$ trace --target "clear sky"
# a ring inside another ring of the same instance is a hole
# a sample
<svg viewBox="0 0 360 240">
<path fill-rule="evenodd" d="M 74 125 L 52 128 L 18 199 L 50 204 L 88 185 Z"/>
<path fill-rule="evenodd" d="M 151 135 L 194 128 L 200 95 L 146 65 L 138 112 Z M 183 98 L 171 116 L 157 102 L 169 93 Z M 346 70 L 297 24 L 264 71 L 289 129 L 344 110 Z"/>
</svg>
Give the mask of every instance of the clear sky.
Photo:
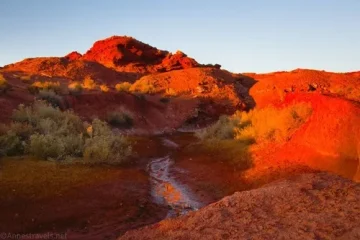
<svg viewBox="0 0 360 240">
<path fill-rule="evenodd" d="M 97 40 L 114 35 L 129 35 L 158 48 L 171 51 L 181 50 L 202 63 L 219 63 L 226 69 L 236 72 L 266 72 L 299 68 L 309 68 L 342 72 L 360 70 L 360 0 L 206 0 L 73 0 L 0 0 L 0 66 L 21 60 L 26 57 L 47 56 L 62 56 L 74 50 L 84 53 Z"/>
</svg>

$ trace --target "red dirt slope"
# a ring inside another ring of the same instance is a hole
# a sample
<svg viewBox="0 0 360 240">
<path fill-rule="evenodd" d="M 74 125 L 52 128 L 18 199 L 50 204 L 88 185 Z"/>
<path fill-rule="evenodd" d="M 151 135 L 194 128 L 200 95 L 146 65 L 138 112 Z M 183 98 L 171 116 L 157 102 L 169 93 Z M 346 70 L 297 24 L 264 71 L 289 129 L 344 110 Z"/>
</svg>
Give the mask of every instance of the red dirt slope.
<svg viewBox="0 0 360 240">
<path fill-rule="evenodd" d="M 195 110 L 200 102 L 196 99 L 182 97 L 172 99 L 166 103 L 162 103 L 159 96 L 147 96 L 144 98 L 140 98 L 135 95 L 126 93 L 120 93 L 92 94 L 90 93 L 77 96 L 66 96 L 65 100 L 70 108 L 71 108 L 84 119 L 89 121 L 95 117 L 102 119 L 106 119 L 107 115 L 115 111 L 121 111 L 125 110 L 131 115 L 134 120 L 134 129 L 135 129 L 144 133 L 154 133 L 158 131 L 169 131 L 179 127 L 188 119 L 193 117 L 196 113 Z"/>
<path fill-rule="evenodd" d="M 151 226 L 128 232 L 118 239 L 126 240 L 145 239 L 207 239 L 325 239 L 354 240 L 360 238 L 360 185 L 345 179 L 325 173 L 318 173 L 314 174 L 306 174 L 270 184 L 258 189 L 236 193 L 200 210 L 178 218 L 165 220 Z"/>
<path fill-rule="evenodd" d="M 311 104 L 313 110 L 312 114 L 305 124 L 285 143 L 278 145 L 272 144 L 271 146 L 267 145 L 254 150 L 253 157 L 254 167 L 247 171 L 246 178 L 251 182 L 257 181 L 268 182 L 274 179 L 278 179 L 279 175 L 286 176 L 305 167 L 333 172 L 354 180 L 360 180 L 359 160 L 360 146 L 360 105 L 347 100 L 322 95 L 317 93 L 292 93 L 285 96 L 284 102 L 276 107 L 281 107 L 290 104 L 304 102 Z"/>
<path fill-rule="evenodd" d="M 133 73 L 129 73 L 117 72 L 98 63 L 94 62 L 79 60 L 69 60 L 72 58 L 77 58 L 72 55 L 66 57 L 68 58 L 49 57 L 51 58 L 29 58 L 17 63 L 11 64 L 4 67 L 4 71 L 9 72 L 20 72 L 41 77 L 61 77 L 69 80 L 82 81 L 85 77 L 89 76 L 98 83 L 105 83 L 109 85 L 114 85 L 122 81 L 127 81 L 132 82 L 138 78 L 141 74 Z"/>
<path fill-rule="evenodd" d="M 211 104 L 211 102 L 215 105 L 221 106 L 223 113 L 232 113 L 236 109 L 245 109 L 247 103 L 245 100 L 248 96 L 248 89 L 246 88 L 229 73 L 220 69 L 212 68 L 190 68 L 192 69 L 187 69 L 156 74 L 151 74 L 143 77 L 136 82 L 132 88 L 135 90 L 141 90 L 145 86 L 153 86 L 154 88 L 151 92 L 158 93 L 162 93 L 166 94 L 169 92 L 174 95 L 186 95 L 192 97 L 198 97 Z"/>
</svg>

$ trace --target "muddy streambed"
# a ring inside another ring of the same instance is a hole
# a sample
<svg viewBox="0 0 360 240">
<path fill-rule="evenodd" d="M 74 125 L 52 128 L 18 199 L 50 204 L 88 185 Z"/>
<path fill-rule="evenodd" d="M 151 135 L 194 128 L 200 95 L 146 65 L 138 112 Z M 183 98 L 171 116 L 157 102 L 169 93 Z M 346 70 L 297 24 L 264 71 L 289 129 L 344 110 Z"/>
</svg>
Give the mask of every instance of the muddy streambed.
<svg viewBox="0 0 360 240">
<path fill-rule="evenodd" d="M 86 166 L 62 165 L 47 161 L 39 161 L 22 158 L 0 159 L 0 232 L 19 233 L 34 233 L 55 232 L 66 233 L 69 239 L 115 239 L 129 230 L 158 222 L 165 218 L 186 214 L 190 211 L 194 211 L 237 190 L 235 186 L 237 181 L 229 169 L 217 161 L 209 162 L 206 158 L 191 156 L 182 153 L 188 145 L 197 141 L 191 133 L 180 132 L 170 135 L 140 137 L 134 147 L 138 155 L 133 165 L 120 167 L 108 166 L 92 167 Z"/>
<path fill-rule="evenodd" d="M 166 217 L 171 217 L 180 215 L 185 214 L 190 211 L 199 209 L 204 205 L 194 193 L 190 189 L 190 188 L 176 180 L 176 177 L 172 175 L 175 168 L 174 164 L 174 160 L 172 158 L 172 153 L 178 149 L 179 145 L 165 137 L 163 137 L 161 143 L 169 149 L 167 155 L 159 158 L 155 158 L 151 159 L 147 166 L 147 170 L 149 174 L 150 178 L 151 186 L 151 194 L 152 198 L 155 203 L 160 204 L 167 206 L 169 210 Z M 180 169 L 175 169 L 180 172 L 184 173 L 184 171 Z"/>
</svg>

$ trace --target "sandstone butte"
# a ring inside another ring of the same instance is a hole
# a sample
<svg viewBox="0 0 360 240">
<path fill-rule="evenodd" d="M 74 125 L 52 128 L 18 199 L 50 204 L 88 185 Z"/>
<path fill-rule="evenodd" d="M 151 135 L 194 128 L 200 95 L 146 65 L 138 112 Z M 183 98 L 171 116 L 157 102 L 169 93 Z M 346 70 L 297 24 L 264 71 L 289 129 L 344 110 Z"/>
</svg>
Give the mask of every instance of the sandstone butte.
<svg viewBox="0 0 360 240">
<path fill-rule="evenodd" d="M 104 93 L 100 91 L 86 91 L 80 95 L 74 96 L 65 91 L 60 93 L 63 97 L 62 109 L 71 108 L 86 120 L 95 115 L 104 117 L 107 112 L 125 108 L 134 114 L 134 130 L 147 134 L 172 131 L 190 122 L 201 126 L 211 122 L 222 114 L 231 114 L 238 110 L 247 110 L 255 107 L 260 108 L 271 105 L 280 108 L 295 102 L 306 102 L 312 105 L 313 113 L 307 122 L 284 144 L 254 150 L 254 167 L 243 174 L 248 179 L 255 179 L 259 176 L 266 176 L 267 182 L 283 178 L 288 178 L 253 190 L 236 193 L 200 210 L 178 218 L 165 220 L 153 225 L 126 233 L 121 239 L 347 239 L 360 239 L 360 191 L 359 185 L 347 179 L 360 180 L 359 160 L 360 150 L 360 72 L 338 73 L 304 69 L 298 69 L 288 72 L 277 72 L 264 74 L 248 73 L 232 73 L 222 69 L 218 64 L 201 64 L 181 51 L 174 53 L 158 49 L 127 36 L 114 36 L 97 42 L 85 53 L 72 52 L 63 57 L 43 57 L 27 59 L 0 68 L 0 72 L 6 79 L 11 87 L 10 91 L 0 96 L 1 122 L 9 122 L 13 110 L 21 103 L 27 104 L 34 101 L 34 97 L 27 89 L 30 84 L 37 81 L 59 82 L 62 90 L 67 88 L 68 84 L 89 77 L 97 84 L 106 84 L 111 91 Z M 116 92 L 115 84 L 129 82 L 134 90 L 134 93 Z M 152 90 L 142 99 L 136 91 L 150 85 Z M 297 175 L 305 168 L 311 168 L 310 174 Z M 166 104 L 161 102 L 165 95 L 170 101 Z M 333 174 L 321 173 L 316 171 L 327 171 Z"/>
</svg>

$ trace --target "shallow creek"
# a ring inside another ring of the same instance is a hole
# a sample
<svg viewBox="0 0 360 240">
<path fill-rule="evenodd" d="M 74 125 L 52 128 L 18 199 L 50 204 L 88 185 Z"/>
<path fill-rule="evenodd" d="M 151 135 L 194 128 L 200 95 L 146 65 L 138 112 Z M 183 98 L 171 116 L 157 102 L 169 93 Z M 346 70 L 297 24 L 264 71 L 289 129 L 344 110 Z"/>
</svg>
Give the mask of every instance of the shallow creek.
<svg viewBox="0 0 360 240">
<path fill-rule="evenodd" d="M 151 188 L 151 194 L 154 202 L 167 206 L 169 209 L 167 217 L 172 217 L 180 215 L 185 214 L 190 211 L 196 210 L 202 207 L 203 205 L 197 198 L 195 194 L 191 192 L 189 188 L 185 185 L 179 183 L 176 179 L 171 173 L 175 171 L 184 171 L 174 167 L 174 162 L 172 158 L 172 153 L 177 150 L 179 146 L 174 142 L 165 137 L 162 137 L 161 142 L 168 150 L 167 154 L 165 156 L 151 159 L 147 166 L 147 170 L 150 176 Z"/>
</svg>

